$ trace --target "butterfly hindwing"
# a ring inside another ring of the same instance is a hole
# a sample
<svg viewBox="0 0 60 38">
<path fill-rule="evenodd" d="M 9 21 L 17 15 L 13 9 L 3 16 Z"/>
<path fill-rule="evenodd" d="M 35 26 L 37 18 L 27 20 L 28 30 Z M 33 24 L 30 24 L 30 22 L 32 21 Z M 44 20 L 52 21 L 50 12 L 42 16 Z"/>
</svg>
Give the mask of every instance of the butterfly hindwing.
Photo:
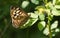
<svg viewBox="0 0 60 38">
<path fill-rule="evenodd" d="M 11 7 L 10 12 L 11 17 L 12 21 L 12 23 L 13 27 L 18 28 L 25 23 L 28 19 L 29 15 L 22 10 L 18 7 Z"/>
</svg>

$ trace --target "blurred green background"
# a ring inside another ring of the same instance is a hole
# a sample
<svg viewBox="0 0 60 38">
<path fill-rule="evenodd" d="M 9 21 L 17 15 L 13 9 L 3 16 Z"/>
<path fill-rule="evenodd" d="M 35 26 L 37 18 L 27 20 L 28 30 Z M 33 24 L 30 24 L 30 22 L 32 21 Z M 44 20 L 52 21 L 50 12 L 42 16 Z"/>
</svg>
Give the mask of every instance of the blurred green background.
<svg viewBox="0 0 60 38">
<path fill-rule="evenodd" d="M 23 9 L 25 12 L 34 12 L 36 7 L 40 5 L 43 5 L 44 6 L 44 2 L 42 0 L 35 0 L 35 2 L 33 2 L 31 0 L 0 0 L 0 38 L 48 38 L 48 36 L 46 36 L 43 34 L 43 31 L 39 31 L 37 24 L 38 22 L 35 23 L 34 25 L 28 28 L 25 28 L 25 29 L 17 29 L 13 27 L 11 22 L 11 17 L 10 17 L 10 8 L 11 6 L 18 6 Z M 59 21 L 58 26 L 60 28 L 60 16 L 54 16 L 54 18 L 52 22 L 55 20 L 58 20 Z M 29 5 L 26 6 L 26 7 L 22 7 L 21 5 L 22 5 L 23 1 L 28 1 L 29 2 Z M 52 38 L 60 38 L 60 32 L 56 34 L 56 36 Z M 51 0 L 48 0 L 48 1 L 51 1 Z M 37 3 L 36 1 L 38 1 Z M 34 1 L 34 0 L 33 0 Z"/>
</svg>

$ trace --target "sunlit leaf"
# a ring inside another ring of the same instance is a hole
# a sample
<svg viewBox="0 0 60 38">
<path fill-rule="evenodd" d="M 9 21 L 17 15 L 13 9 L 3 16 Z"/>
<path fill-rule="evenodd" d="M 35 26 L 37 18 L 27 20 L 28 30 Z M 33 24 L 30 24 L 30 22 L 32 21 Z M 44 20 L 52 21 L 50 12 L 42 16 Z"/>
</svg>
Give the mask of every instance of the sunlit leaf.
<svg viewBox="0 0 60 38">
<path fill-rule="evenodd" d="M 28 6 L 29 2 L 30 1 L 23 1 L 21 6 L 23 7 L 21 8 L 26 8 Z"/>
<path fill-rule="evenodd" d="M 51 25 L 51 29 L 53 29 L 57 28 L 58 24 L 58 21 L 56 21 Z"/>
<path fill-rule="evenodd" d="M 37 23 L 38 17 L 39 16 L 33 13 L 29 13 L 31 14 L 30 17 L 26 23 L 22 26 L 19 28 L 23 28 L 21 29 L 26 28 L 32 26 L 36 21 Z"/>
<path fill-rule="evenodd" d="M 57 27 L 55 30 L 55 32 L 59 32 L 60 31 Z"/>
<path fill-rule="evenodd" d="M 41 20 L 45 20 L 45 15 L 43 14 L 39 14 L 39 19 Z"/>
<path fill-rule="evenodd" d="M 49 3 L 49 6 L 52 11 L 52 14 L 56 16 L 60 16 L 60 12 L 58 12 L 56 8 L 51 4 L 53 3 Z"/>
<path fill-rule="evenodd" d="M 60 5 L 55 5 L 55 7 L 56 9 L 60 9 Z"/>
<path fill-rule="evenodd" d="M 44 29 L 43 34 L 48 35 L 49 33 L 49 31 L 48 26 Z"/>
<path fill-rule="evenodd" d="M 56 0 L 53 0 L 53 5 L 55 5 L 56 4 Z"/>
<path fill-rule="evenodd" d="M 38 10 L 42 8 L 42 9 L 46 8 L 43 6 L 38 6 L 34 9 Z"/>
<path fill-rule="evenodd" d="M 38 23 L 38 27 L 40 31 L 44 29 L 42 28 L 44 28 L 46 24 L 45 25 L 45 21 L 42 21 Z"/>
<path fill-rule="evenodd" d="M 39 0 L 31 0 L 31 2 L 37 5 L 38 3 L 39 5 Z"/>
<path fill-rule="evenodd" d="M 39 12 L 38 11 L 34 11 L 35 14 L 40 15 L 38 14 Z"/>
<path fill-rule="evenodd" d="M 52 14 L 56 16 L 60 16 L 60 12 L 58 11 L 54 8 L 52 11 Z"/>
<path fill-rule="evenodd" d="M 37 14 L 31 13 L 30 12 L 31 16 L 30 17 L 34 18 L 38 18 Z"/>
</svg>

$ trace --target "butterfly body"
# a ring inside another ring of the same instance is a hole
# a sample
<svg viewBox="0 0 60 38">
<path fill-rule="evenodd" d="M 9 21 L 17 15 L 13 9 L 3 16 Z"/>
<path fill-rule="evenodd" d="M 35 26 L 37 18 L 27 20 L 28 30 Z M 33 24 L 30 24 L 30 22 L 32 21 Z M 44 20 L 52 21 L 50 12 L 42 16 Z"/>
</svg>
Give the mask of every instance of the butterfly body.
<svg viewBox="0 0 60 38">
<path fill-rule="evenodd" d="M 22 25 L 28 20 L 29 17 L 30 16 L 18 7 L 11 7 L 10 12 L 11 17 L 12 21 L 12 23 L 13 27 L 18 28 Z"/>
</svg>

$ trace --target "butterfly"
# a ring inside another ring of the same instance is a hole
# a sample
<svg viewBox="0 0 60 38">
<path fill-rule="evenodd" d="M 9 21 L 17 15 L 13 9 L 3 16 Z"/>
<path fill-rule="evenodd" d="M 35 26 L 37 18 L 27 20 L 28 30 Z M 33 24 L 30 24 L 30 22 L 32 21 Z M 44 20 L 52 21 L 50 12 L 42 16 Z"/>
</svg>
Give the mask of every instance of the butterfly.
<svg viewBox="0 0 60 38">
<path fill-rule="evenodd" d="M 10 14 L 12 22 L 13 27 L 18 28 L 21 26 L 25 23 L 26 23 L 29 17 L 28 13 L 27 13 L 21 9 L 22 8 L 12 6 L 10 9 Z"/>
</svg>

